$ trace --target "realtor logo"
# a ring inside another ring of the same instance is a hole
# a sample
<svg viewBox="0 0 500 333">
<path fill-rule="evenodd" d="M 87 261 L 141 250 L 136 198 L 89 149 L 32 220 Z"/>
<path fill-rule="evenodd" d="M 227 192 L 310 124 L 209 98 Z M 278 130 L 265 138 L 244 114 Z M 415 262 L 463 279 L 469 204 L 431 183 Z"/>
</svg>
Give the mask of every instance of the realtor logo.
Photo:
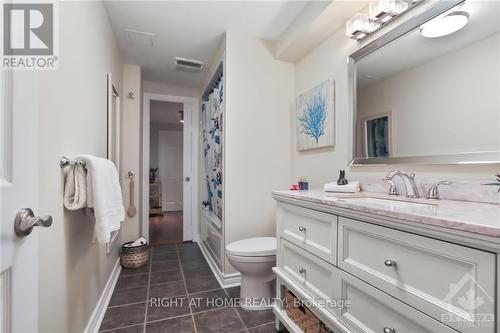
<svg viewBox="0 0 500 333">
<path fill-rule="evenodd" d="M 2 7 L 3 29 L 3 52 L 2 67 L 5 69 L 54 69 L 57 61 L 56 51 L 55 34 L 56 29 L 55 22 L 55 3 L 23 3 L 4 3 Z"/>
<path fill-rule="evenodd" d="M 474 278 L 470 273 L 466 273 L 457 283 L 452 283 L 448 293 L 443 300 L 448 306 L 448 313 L 442 314 L 441 319 L 444 322 L 450 324 L 455 327 L 461 328 L 468 327 L 493 327 L 495 323 L 494 304 L 494 299 L 488 293 Z"/>
</svg>

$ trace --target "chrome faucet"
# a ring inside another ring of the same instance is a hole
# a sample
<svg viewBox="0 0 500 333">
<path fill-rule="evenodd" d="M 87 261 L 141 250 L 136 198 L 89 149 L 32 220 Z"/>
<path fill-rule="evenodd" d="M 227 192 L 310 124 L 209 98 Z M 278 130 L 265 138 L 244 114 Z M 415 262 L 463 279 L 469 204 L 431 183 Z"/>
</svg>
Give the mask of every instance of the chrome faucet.
<svg viewBox="0 0 500 333">
<path fill-rule="evenodd" d="M 405 187 L 406 197 L 411 198 L 418 198 L 422 197 L 420 196 L 418 188 L 415 181 L 415 175 L 416 174 L 412 173 L 409 174 L 398 170 L 393 170 L 395 171 L 391 171 L 386 177 L 386 180 L 391 180 L 396 176 L 400 176 L 402 179 L 404 183 Z"/>
<path fill-rule="evenodd" d="M 450 181 L 439 181 L 431 186 L 428 191 L 427 198 L 427 199 L 434 200 L 438 200 L 440 199 L 439 190 L 439 186 L 442 185 L 450 185 L 453 183 Z"/>
<path fill-rule="evenodd" d="M 392 180 L 388 179 L 383 179 L 383 181 L 386 181 L 390 186 L 389 195 L 393 196 L 397 196 L 398 195 L 397 188 L 395 184 Z"/>
</svg>

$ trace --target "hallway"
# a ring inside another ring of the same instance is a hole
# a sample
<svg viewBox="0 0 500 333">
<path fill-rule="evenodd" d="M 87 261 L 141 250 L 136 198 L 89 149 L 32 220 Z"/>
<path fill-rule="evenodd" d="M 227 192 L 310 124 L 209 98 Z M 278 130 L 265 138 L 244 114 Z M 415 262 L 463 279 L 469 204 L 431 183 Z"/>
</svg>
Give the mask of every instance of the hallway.
<svg viewBox="0 0 500 333">
<path fill-rule="evenodd" d="M 160 215 L 150 215 L 149 221 L 150 221 L 149 231 L 150 243 L 152 245 L 157 245 L 174 244 L 183 242 L 183 211 L 172 211 L 170 212 L 164 212 Z"/>
<path fill-rule="evenodd" d="M 261 311 L 246 311 L 232 305 L 239 294 L 239 287 L 225 289 L 221 289 L 204 258 L 196 243 L 182 243 L 184 244 L 157 246 L 152 247 L 150 265 L 135 270 L 123 268 L 117 283 L 108 308 L 100 328 L 100 332 L 127 333 L 151 332 L 216 333 L 246 332 L 251 333 L 259 333 L 276 332 L 274 325 L 274 316 L 271 310 Z M 211 300 L 223 300 L 227 306 L 216 307 Z"/>
</svg>

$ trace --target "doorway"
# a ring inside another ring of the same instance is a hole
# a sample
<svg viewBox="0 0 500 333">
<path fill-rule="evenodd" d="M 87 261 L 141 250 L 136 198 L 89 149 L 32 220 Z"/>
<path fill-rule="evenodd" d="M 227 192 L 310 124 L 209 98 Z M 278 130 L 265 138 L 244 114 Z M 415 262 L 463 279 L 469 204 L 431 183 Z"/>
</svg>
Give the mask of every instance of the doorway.
<svg viewBox="0 0 500 333">
<path fill-rule="evenodd" d="M 183 241 L 183 121 L 183 104 L 171 102 L 152 100 L 150 104 L 150 159 L 149 168 L 150 172 L 149 229 L 150 245 L 179 243 Z"/>
<path fill-rule="evenodd" d="M 197 100 L 193 98 L 151 94 L 146 93 L 144 95 L 143 114 L 143 191 L 142 233 L 148 236 L 150 245 L 169 244 L 178 243 L 197 239 L 197 215 L 196 211 L 197 193 L 197 145 L 192 143 L 197 142 L 197 122 L 192 118 L 196 116 Z"/>
</svg>

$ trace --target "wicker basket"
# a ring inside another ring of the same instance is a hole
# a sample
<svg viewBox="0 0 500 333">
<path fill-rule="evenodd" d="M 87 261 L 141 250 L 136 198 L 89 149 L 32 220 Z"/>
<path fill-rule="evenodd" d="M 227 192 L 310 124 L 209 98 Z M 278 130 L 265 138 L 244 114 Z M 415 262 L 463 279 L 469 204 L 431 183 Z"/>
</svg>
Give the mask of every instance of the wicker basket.
<svg viewBox="0 0 500 333">
<path fill-rule="evenodd" d="M 290 319 L 305 333 L 336 333 L 325 326 L 323 322 L 302 303 L 298 299 L 294 294 L 287 290 L 286 295 L 286 304 L 287 314 Z"/>
<path fill-rule="evenodd" d="M 147 244 L 135 247 L 125 247 L 124 245 L 132 243 L 131 241 L 127 243 L 123 244 L 121 254 L 121 263 L 122 267 L 127 268 L 139 268 L 144 266 L 148 263 L 149 259 L 149 247 Z"/>
</svg>

